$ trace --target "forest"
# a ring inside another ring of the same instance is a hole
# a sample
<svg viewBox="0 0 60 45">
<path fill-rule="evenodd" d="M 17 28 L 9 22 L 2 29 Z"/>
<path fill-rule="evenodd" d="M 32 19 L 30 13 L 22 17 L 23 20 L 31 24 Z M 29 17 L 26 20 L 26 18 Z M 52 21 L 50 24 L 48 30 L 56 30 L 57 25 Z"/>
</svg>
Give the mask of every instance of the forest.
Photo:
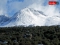
<svg viewBox="0 0 60 45">
<path fill-rule="evenodd" d="M 60 26 L 40 26 L 30 27 L 26 27 L 20 26 L 22 27 L 18 27 L 14 26 L 16 27 L 2 27 L 4 28 L 0 27 L 0 45 L 60 45 Z"/>
</svg>

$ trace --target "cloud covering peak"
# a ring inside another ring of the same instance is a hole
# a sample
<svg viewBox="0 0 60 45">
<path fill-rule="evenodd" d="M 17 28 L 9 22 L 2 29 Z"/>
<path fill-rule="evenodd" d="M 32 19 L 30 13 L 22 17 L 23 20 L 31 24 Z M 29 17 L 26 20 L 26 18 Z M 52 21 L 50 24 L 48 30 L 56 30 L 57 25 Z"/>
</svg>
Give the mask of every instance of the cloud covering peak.
<svg viewBox="0 0 60 45">
<path fill-rule="evenodd" d="M 48 3 L 49 0 L 0 0 L 0 16 L 2 14 L 11 15 L 11 16 L 15 14 L 13 13 L 17 13 L 16 12 L 23 9 L 27 7 L 31 7 L 42 11 L 46 14 L 49 15 L 47 14 L 51 15 L 55 15 L 56 12 L 56 15 L 60 13 L 59 12 L 56 7 L 57 6 L 49 6 Z"/>
</svg>

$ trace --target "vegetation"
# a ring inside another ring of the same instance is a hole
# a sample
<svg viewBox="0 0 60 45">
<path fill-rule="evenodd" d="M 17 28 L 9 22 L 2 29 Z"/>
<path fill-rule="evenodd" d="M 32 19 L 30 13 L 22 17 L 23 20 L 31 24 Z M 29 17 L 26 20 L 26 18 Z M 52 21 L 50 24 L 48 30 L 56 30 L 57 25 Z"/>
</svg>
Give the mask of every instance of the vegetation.
<svg viewBox="0 0 60 45">
<path fill-rule="evenodd" d="M 36 45 L 40 44 L 47 45 L 60 45 L 60 26 L 40 26 L 42 27 L 37 26 L 35 27 L 10 27 L 0 28 L 0 45 Z"/>
</svg>

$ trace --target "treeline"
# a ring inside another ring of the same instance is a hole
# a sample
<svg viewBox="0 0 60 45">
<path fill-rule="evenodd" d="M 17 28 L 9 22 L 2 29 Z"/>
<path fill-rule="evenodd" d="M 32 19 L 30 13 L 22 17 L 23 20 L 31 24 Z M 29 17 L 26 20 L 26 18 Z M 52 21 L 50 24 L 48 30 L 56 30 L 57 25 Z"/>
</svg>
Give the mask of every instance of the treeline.
<svg viewBox="0 0 60 45">
<path fill-rule="evenodd" d="M 38 44 L 45 45 L 60 45 L 60 26 L 40 26 L 42 27 L 37 26 L 35 27 L 10 27 L 0 28 L 0 45 L 40 45 Z"/>
</svg>

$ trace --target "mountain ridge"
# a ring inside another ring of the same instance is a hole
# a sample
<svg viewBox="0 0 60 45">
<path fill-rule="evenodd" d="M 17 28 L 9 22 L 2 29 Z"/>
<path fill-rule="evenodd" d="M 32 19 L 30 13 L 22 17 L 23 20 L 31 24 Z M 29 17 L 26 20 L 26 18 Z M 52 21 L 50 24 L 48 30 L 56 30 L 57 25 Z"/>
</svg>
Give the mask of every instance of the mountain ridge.
<svg viewBox="0 0 60 45">
<path fill-rule="evenodd" d="M 26 26 L 32 25 L 35 26 L 47 26 L 56 25 L 60 25 L 59 23 L 60 23 L 59 19 L 60 20 L 59 15 L 58 17 L 56 16 L 52 16 L 48 15 L 50 16 L 44 14 L 44 12 L 31 8 L 25 8 L 15 13 L 14 16 L 13 16 L 9 19 L 7 19 L 9 20 L 3 23 L 5 24 L 1 27 L 5 27 L 18 26 L 23 26 L 21 25 Z M 1 24 L 1 21 L 0 23 Z M 2 25 L 0 25 L 0 26 L 1 26 Z"/>
</svg>

